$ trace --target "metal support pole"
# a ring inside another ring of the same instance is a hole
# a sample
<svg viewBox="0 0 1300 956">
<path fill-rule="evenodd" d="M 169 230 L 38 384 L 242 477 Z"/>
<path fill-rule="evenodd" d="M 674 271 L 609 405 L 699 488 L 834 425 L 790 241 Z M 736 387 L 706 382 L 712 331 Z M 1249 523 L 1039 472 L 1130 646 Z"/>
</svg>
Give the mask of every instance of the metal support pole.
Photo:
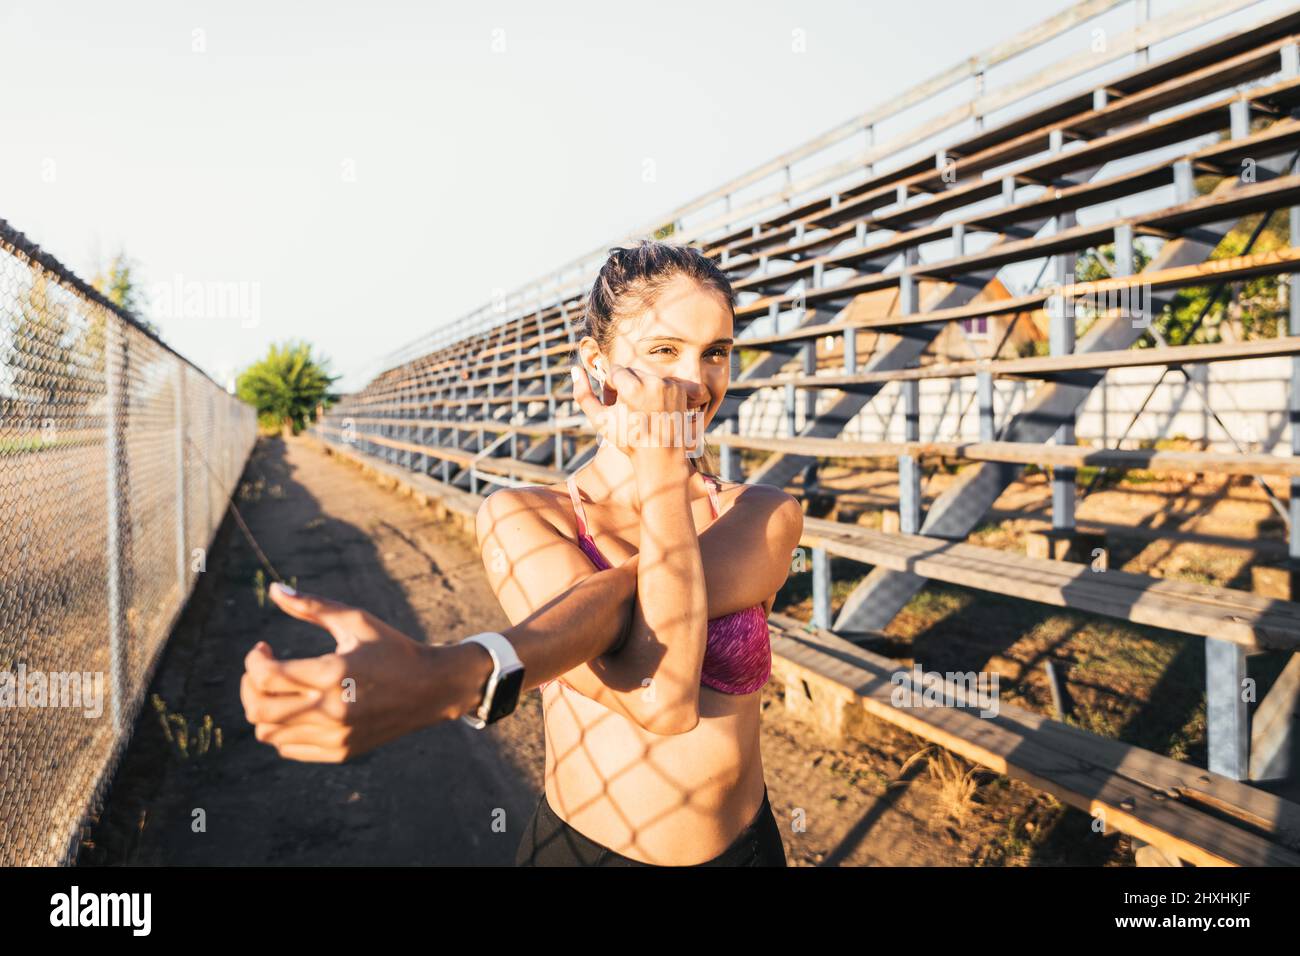
<svg viewBox="0 0 1300 956">
<path fill-rule="evenodd" d="M 1052 467 L 1052 526 L 1059 531 L 1069 531 L 1075 527 L 1076 486 L 1076 469 L 1068 467 Z M 1072 296 L 1061 296 L 1060 307 L 1050 318 L 1050 351 L 1052 355 L 1069 355 L 1075 350 L 1076 328 Z M 1073 282 L 1076 258 L 1073 254 L 1061 253 L 1054 257 L 1057 286 L 1061 287 Z M 1073 415 L 1056 431 L 1055 442 L 1059 445 L 1073 444 L 1075 440 L 1075 421 Z M 1058 233 L 1075 226 L 1075 214 L 1065 213 L 1057 217 L 1056 229 Z"/>
<path fill-rule="evenodd" d="M 722 444 L 721 449 L 721 478 L 728 482 L 737 481 L 739 473 L 736 448 L 729 444 Z M 738 430 L 738 421 L 734 419 L 727 419 L 723 424 L 723 434 L 736 434 Z"/>
<path fill-rule="evenodd" d="M 556 401 L 553 392 L 553 384 L 546 339 L 545 324 L 543 320 L 541 311 L 539 311 L 536 318 L 536 322 L 539 339 L 539 356 L 543 372 L 544 386 L 548 408 L 548 416 L 552 421 L 556 416 Z"/>
<path fill-rule="evenodd" d="M 1300 47 L 1293 41 L 1283 46 L 1280 51 L 1280 59 L 1281 73 L 1288 78 L 1300 75 Z"/>
<path fill-rule="evenodd" d="M 824 548 L 814 547 L 812 551 L 812 575 L 813 605 L 812 622 L 815 627 L 826 629 L 831 628 L 832 612 L 832 582 L 829 556 Z"/>
<path fill-rule="evenodd" d="M 1240 139 L 1249 135 L 1250 127 L 1250 102 L 1242 97 L 1231 103 L 1229 108 L 1230 122 L 1230 134 L 1232 139 Z"/>
<path fill-rule="evenodd" d="M 919 458 L 910 454 L 903 454 L 898 458 L 900 498 L 899 507 L 901 532 L 909 534 L 918 534 L 921 524 L 921 472 Z M 901 382 L 904 404 L 905 426 L 904 440 L 910 442 L 915 442 L 920 440 L 919 417 L 919 380 L 912 379 Z"/>
<path fill-rule="evenodd" d="M 1207 722 L 1208 732 L 1208 766 L 1211 771 L 1236 780 L 1245 780 L 1248 776 L 1248 710 L 1242 694 L 1243 684 L 1247 675 L 1245 647 L 1234 642 L 1206 637 Z"/>
<path fill-rule="evenodd" d="M 803 372 L 805 376 L 815 376 L 817 367 L 816 349 L 817 339 L 809 339 L 803 349 Z M 805 422 L 812 420 L 816 416 L 817 393 L 816 389 L 806 388 L 804 392 L 804 418 Z"/>
<path fill-rule="evenodd" d="M 1174 181 L 1174 204 L 1181 204 L 1191 201 L 1194 197 L 1194 173 L 1190 160 L 1183 159 L 1175 162 L 1173 167 Z"/>
<path fill-rule="evenodd" d="M 1243 682 L 1247 674 L 1245 648 L 1233 642 L 1207 637 L 1205 641 L 1206 670 L 1208 761 L 1210 770 L 1236 780 L 1249 779 L 1249 710 L 1242 693 Z M 1244 100 L 1234 101 L 1230 108 L 1233 139 L 1248 135 L 1249 120 L 1248 105 Z M 1134 271 L 1131 260 L 1124 274 L 1130 274 Z M 1119 243 L 1117 234 L 1117 267 L 1124 265 L 1118 259 Z M 1128 241 L 1131 247 L 1131 229 Z"/>
<path fill-rule="evenodd" d="M 1113 274 L 1117 276 L 1132 275 L 1136 270 L 1136 263 L 1134 247 L 1134 237 L 1132 225 L 1128 223 L 1122 223 L 1114 229 L 1114 254 L 1115 264 Z"/>
<path fill-rule="evenodd" d="M 976 385 L 980 442 L 993 442 L 996 437 L 993 379 L 991 373 L 984 371 L 976 372 Z"/>
</svg>

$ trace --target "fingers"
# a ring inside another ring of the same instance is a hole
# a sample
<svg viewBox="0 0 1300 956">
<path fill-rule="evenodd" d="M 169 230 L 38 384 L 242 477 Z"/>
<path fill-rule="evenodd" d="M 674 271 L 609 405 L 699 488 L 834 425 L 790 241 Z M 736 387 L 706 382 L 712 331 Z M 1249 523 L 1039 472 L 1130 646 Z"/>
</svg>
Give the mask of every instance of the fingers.
<svg viewBox="0 0 1300 956">
<path fill-rule="evenodd" d="M 643 383 L 642 374 L 629 367 L 611 363 L 608 383 L 612 389 L 621 394 L 636 395 Z"/>
<path fill-rule="evenodd" d="M 705 402 L 711 397 L 709 390 L 701 383 L 669 376 L 660 376 L 637 369 L 613 364 L 611 368 L 610 383 L 628 406 L 649 411 L 682 411 Z"/>
<path fill-rule="evenodd" d="M 574 400 L 593 425 L 598 429 L 603 419 L 605 406 L 599 401 L 592 390 L 588 377 L 581 366 L 575 365 L 572 370 Z"/>
<path fill-rule="evenodd" d="M 256 740 L 280 748 L 286 745 L 304 745 L 332 749 L 340 748 L 346 743 L 352 733 L 352 728 L 340 725 L 324 726 L 299 723 L 284 725 L 269 723 L 262 723 L 257 725 L 255 732 Z"/>
<path fill-rule="evenodd" d="M 254 688 L 263 693 L 301 693 L 338 687 L 345 672 L 345 667 L 342 658 L 336 654 L 330 654 L 319 657 L 278 661 L 272 655 L 269 647 L 262 642 L 251 650 L 245 659 L 245 668 Z"/>
<path fill-rule="evenodd" d="M 319 707 L 324 691 L 304 691 L 300 693 L 270 694 L 259 691 L 246 672 L 241 679 L 240 694 L 246 717 L 251 724 L 279 724 L 295 718 L 306 719 L 309 713 Z M 322 712 L 314 722 L 323 722 L 331 719 Z"/>
<path fill-rule="evenodd" d="M 275 660 L 269 647 L 265 642 L 260 642 L 245 656 L 245 670 L 254 688 L 264 693 L 292 693 L 316 689 L 308 685 L 304 685 L 289 679 L 280 666 L 281 662 Z"/>
<path fill-rule="evenodd" d="M 335 749 L 305 744 L 285 744 L 278 748 L 279 755 L 285 758 L 304 762 L 325 763 L 341 763 L 345 761 L 346 757 L 344 753 Z"/>
</svg>

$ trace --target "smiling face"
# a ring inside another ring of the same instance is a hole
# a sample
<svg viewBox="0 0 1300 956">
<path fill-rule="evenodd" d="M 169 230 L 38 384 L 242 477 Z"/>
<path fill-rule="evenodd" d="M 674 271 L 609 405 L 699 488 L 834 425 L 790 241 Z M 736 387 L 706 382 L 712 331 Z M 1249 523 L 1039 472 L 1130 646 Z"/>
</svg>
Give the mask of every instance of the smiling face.
<svg viewBox="0 0 1300 956">
<path fill-rule="evenodd" d="M 709 397 L 697 408 L 703 410 L 704 428 L 708 426 L 726 394 L 730 378 L 730 354 L 733 347 L 733 321 L 731 312 L 722 296 L 684 275 L 678 275 L 662 289 L 655 302 L 643 312 L 626 317 L 619 323 L 604 355 L 607 361 L 658 376 L 703 385 Z M 578 345 L 583 362 L 591 370 L 601 351 L 595 340 L 588 336 Z"/>
</svg>

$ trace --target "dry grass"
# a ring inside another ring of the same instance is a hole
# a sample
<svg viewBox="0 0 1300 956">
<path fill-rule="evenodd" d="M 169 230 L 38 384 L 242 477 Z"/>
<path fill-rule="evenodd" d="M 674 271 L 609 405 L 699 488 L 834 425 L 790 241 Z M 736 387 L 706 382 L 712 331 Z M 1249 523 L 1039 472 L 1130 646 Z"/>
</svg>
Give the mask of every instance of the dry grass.
<svg viewBox="0 0 1300 956">
<path fill-rule="evenodd" d="M 930 779 L 934 782 L 940 804 L 947 816 L 959 827 L 965 827 L 977 805 L 976 797 L 984 781 L 979 776 L 994 777 L 1000 776 L 987 768 L 971 764 L 959 756 L 937 745 L 930 745 L 914 753 L 905 760 L 899 774 L 898 784 L 904 783 L 902 778 L 913 764 L 924 759 Z"/>
</svg>

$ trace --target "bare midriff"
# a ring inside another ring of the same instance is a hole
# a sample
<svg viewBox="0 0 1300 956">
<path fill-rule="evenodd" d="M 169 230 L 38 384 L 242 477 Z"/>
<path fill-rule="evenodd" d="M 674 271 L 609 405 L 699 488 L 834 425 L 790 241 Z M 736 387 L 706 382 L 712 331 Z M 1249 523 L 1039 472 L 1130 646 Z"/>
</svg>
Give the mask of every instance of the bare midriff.
<svg viewBox="0 0 1300 956">
<path fill-rule="evenodd" d="M 705 862 L 726 850 L 752 821 L 763 801 L 764 779 L 759 744 L 761 690 L 747 695 L 730 695 L 700 687 L 700 719 L 694 730 L 678 735 L 656 735 L 556 681 L 543 690 L 546 754 L 545 797 L 557 814 L 585 836 L 625 856 L 650 864 L 687 866 Z"/>
</svg>

